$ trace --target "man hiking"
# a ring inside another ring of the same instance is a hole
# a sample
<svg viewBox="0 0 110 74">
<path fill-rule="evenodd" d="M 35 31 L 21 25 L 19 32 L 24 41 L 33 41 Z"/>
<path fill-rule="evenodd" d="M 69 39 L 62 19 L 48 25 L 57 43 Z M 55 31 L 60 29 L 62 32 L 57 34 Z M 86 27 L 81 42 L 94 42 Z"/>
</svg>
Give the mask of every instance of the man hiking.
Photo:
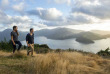
<svg viewBox="0 0 110 74">
<path fill-rule="evenodd" d="M 29 55 L 31 51 L 31 56 L 33 56 L 34 48 L 34 31 L 32 27 L 30 30 L 30 33 L 27 34 L 26 39 L 27 47 L 28 45 L 27 55 Z"/>
<path fill-rule="evenodd" d="M 15 53 L 16 48 L 16 44 L 18 44 L 18 49 L 17 50 L 19 51 L 22 45 L 20 41 L 18 39 L 19 34 L 17 28 L 18 30 L 17 26 L 13 26 L 13 31 L 11 33 L 11 39 L 13 47 L 13 53 Z"/>
</svg>

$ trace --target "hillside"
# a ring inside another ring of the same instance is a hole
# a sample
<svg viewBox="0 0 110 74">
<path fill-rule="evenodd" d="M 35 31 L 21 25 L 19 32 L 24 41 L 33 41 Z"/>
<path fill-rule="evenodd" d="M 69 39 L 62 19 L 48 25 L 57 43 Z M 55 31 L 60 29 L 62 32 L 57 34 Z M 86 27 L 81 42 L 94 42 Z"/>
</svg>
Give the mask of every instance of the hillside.
<svg viewBox="0 0 110 74">
<path fill-rule="evenodd" d="M 95 42 L 91 40 L 84 37 L 79 37 L 75 40 L 81 43 L 88 44 L 93 43 Z"/>
<path fill-rule="evenodd" d="M 59 40 L 63 40 L 68 39 L 75 38 L 79 40 L 80 39 L 81 40 L 84 38 L 85 40 L 82 41 L 82 43 L 87 43 L 84 41 L 89 41 L 87 42 L 92 41 L 93 43 L 94 40 L 98 40 L 108 38 L 110 37 L 110 35 L 108 31 L 106 34 L 102 34 L 106 32 L 104 31 L 85 31 L 72 29 L 66 28 L 56 28 L 54 29 L 44 29 L 36 31 L 35 31 L 34 35 L 35 33 L 35 37 L 42 36 L 44 36 L 49 39 Z M 0 33 L 0 42 L 2 39 L 3 41 L 5 37 L 8 41 L 9 40 L 12 39 L 10 37 L 10 33 L 12 30 L 11 29 L 7 29 L 1 32 Z M 26 34 L 29 32 L 23 32 L 19 31 L 20 34 L 19 39 L 20 41 L 25 40 Z M 77 41 L 79 42 L 81 42 L 79 41 Z"/>
<path fill-rule="evenodd" d="M 54 29 L 45 29 L 38 31 L 35 32 L 36 36 L 44 36 L 48 38 L 49 39 L 61 40 L 73 38 L 75 37 L 70 37 L 84 31 L 80 30 L 76 30 L 67 28 L 56 28 Z"/>
<path fill-rule="evenodd" d="M 8 42 L 11 38 L 10 34 L 12 31 L 12 29 L 7 29 L 1 32 L 0 33 L 0 41 L 3 41 L 4 39 L 5 37 Z M 19 39 L 20 41 L 25 40 L 25 35 L 26 37 L 27 32 L 23 32 L 19 31 L 20 37 L 19 35 Z"/>
<path fill-rule="evenodd" d="M 98 30 L 91 30 L 92 33 L 94 33 L 102 35 L 106 35 L 110 34 L 110 31 L 106 31 Z"/>
<path fill-rule="evenodd" d="M 98 40 L 106 38 L 101 35 L 94 33 L 87 31 L 89 32 L 82 32 L 77 34 L 78 37 L 82 37 L 87 38 L 93 40 Z"/>
<path fill-rule="evenodd" d="M 57 40 L 64 39 L 69 39 L 69 36 L 73 36 L 71 35 L 76 34 L 82 32 L 82 30 L 77 30 L 66 28 L 56 28 L 54 29 L 45 29 L 39 30 L 34 32 L 35 36 L 36 37 L 40 36 L 44 36 L 50 39 L 59 39 Z M 4 38 L 8 39 L 6 40 L 10 40 L 10 32 L 13 30 L 9 29 L 7 29 L 1 32 L 0 33 L 0 41 L 5 39 Z M 23 32 L 19 31 L 20 35 L 19 36 L 19 40 L 25 40 L 26 34 L 29 32 Z"/>
<path fill-rule="evenodd" d="M 87 44 L 94 43 L 94 39 L 95 40 L 105 39 L 106 37 L 95 33 L 89 32 L 80 32 L 82 33 L 78 33 L 76 38 L 76 42 L 77 41 L 81 43 Z"/>
<path fill-rule="evenodd" d="M 104 59 L 98 56 L 99 55 L 91 54 L 84 54 L 77 52 L 67 52 L 55 53 L 53 52 L 45 54 L 35 54 L 35 57 L 26 56 L 26 51 L 22 50 L 19 54 L 17 53 L 13 55 L 11 53 L 0 51 L 0 74 L 109 74 L 110 72 L 110 60 L 108 59 Z"/>
</svg>

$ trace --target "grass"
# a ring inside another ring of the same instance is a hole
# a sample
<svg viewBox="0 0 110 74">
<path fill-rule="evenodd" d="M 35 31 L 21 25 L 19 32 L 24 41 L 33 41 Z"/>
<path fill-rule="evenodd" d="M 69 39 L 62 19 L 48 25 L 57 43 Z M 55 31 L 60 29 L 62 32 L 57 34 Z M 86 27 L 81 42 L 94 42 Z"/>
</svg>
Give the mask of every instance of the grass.
<svg viewBox="0 0 110 74">
<path fill-rule="evenodd" d="M 63 52 L 57 53 L 53 52 L 45 54 L 35 54 L 35 57 L 27 56 L 26 55 L 26 51 L 22 50 L 20 54 L 16 53 L 14 54 L 0 51 L 0 74 L 109 74 L 110 72 L 110 61 L 109 59 L 105 59 L 97 55 L 93 54 L 84 54 L 77 52 Z"/>
</svg>

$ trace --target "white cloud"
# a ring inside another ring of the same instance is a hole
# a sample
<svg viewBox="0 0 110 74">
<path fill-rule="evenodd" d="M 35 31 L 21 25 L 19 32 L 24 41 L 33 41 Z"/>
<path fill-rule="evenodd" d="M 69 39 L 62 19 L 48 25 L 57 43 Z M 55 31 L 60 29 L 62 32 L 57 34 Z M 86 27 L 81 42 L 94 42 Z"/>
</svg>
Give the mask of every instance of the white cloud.
<svg viewBox="0 0 110 74">
<path fill-rule="evenodd" d="M 36 29 L 34 30 L 43 29 L 41 28 L 45 28 L 48 26 L 39 22 L 34 22 L 34 20 L 33 20 L 27 16 L 12 16 L 5 14 L 1 9 L 0 11 L 0 26 L 1 24 L 0 28 L 3 27 L 2 31 L 4 29 L 11 28 L 15 25 L 18 26 L 19 30 L 23 31 L 27 31 L 32 27 Z"/>
<path fill-rule="evenodd" d="M 25 5 L 22 1 L 21 3 L 14 5 L 13 4 L 13 8 L 15 11 L 22 12 L 24 10 L 25 6 Z"/>
<path fill-rule="evenodd" d="M 81 25 L 86 24 L 99 23 L 100 19 L 99 19 L 95 17 L 84 14 L 80 13 L 71 13 L 67 16 L 62 18 L 64 19 L 61 21 L 48 21 L 42 22 L 45 24 L 49 26 L 57 26 L 70 25 Z"/>
<path fill-rule="evenodd" d="M 9 0 L 1 0 L 1 4 L 5 6 L 7 6 L 9 4 Z"/>
<path fill-rule="evenodd" d="M 81 13 L 71 13 L 67 19 L 68 20 L 68 24 L 73 25 L 83 24 L 87 24 L 96 23 L 100 21 L 101 20 L 97 18 L 92 16 Z"/>
<path fill-rule="evenodd" d="M 9 4 L 10 4 L 9 0 L 1 0 L 0 3 L 0 9 L 7 9 Z"/>
<path fill-rule="evenodd" d="M 28 11 L 28 14 L 31 15 L 35 15 L 39 17 L 44 20 L 53 21 L 63 20 L 62 19 L 62 12 L 61 12 L 55 8 L 43 9 L 45 8 L 38 8 L 35 10 Z"/>
<path fill-rule="evenodd" d="M 66 3 L 66 4 L 70 5 L 72 0 L 54 0 L 55 3 L 60 4 Z"/>
<path fill-rule="evenodd" d="M 110 11 L 110 0 L 85 0 L 87 1 L 83 0 L 74 0 L 73 6 L 74 5 L 72 10 L 73 14 L 74 12 L 77 13 L 75 12 L 79 13 L 83 13 L 89 15 L 94 16 L 101 19 L 109 19 L 110 17 L 110 13 L 109 15 Z"/>
<path fill-rule="evenodd" d="M 7 15 L 1 10 L 0 11 L 0 24 L 7 24 L 7 21 L 9 23 L 10 22 Z"/>
<path fill-rule="evenodd" d="M 5 24 L 3 25 L 8 24 L 18 23 L 16 24 L 21 23 L 31 23 L 33 21 L 27 16 L 13 16 L 13 17 L 6 14 L 2 11 L 0 9 L 0 24 Z"/>
<path fill-rule="evenodd" d="M 25 29 L 31 27 L 36 27 L 37 29 L 46 28 L 49 26 L 59 26 L 74 25 L 78 25 L 91 24 L 95 24 L 93 23 L 97 24 L 97 23 L 99 24 L 103 22 L 105 22 L 105 20 L 109 20 L 110 22 L 110 0 L 49 0 L 52 2 L 59 4 L 65 4 L 63 5 L 67 4 L 70 5 L 72 9 L 71 12 L 69 12 L 67 16 L 62 12 L 59 10 L 55 8 L 56 6 L 54 8 L 44 8 L 40 7 L 42 8 L 37 8 L 32 10 L 32 7 L 29 7 L 29 9 L 27 9 L 27 6 L 32 6 L 28 4 L 27 0 L 1 0 L 0 3 L 0 25 L 3 24 L 1 25 L 5 24 L 3 25 L 9 25 L 12 27 L 12 25 L 16 25 L 17 25 L 21 28 L 25 27 L 23 28 Z M 27 14 L 28 12 L 28 15 L 20 15 L 19 17 L 16 13 L 25 13 L 25 10 Z M 11 13 L 11 15 L 15 12 L 12 11 L 16 11 L 16 12 L 15 15 L 12 16 L 7 15 Z M 6 13 L 2 12 L 1 10 L 3 9 L 4 12 L 4 8 L 5 10 L 7 7 Z M 39 17 L 40 18 L 33 17 L 35 18 L 28 16 L 30 15 L 35 16 Z M 38 22 L 33 22 L 35 21 L 31 19 L 36 19 L 37 21 Z M 33 5 L 34 8 L 34 6 L 36 7 L 37 5 Z M 43 22 L 39 22 L 39 20 L 41 21 Z M 7 8 L 12 7 L 9 9 Z M 65 9 L 64 7 L 63 11 Z M 36 0 L 32 0 L 34 1 Z M 67 11 L 69 11 L 68 9 Z M 16 14 L 17 16 L 15 16 Z M 13 24 L 11 25 L 9 24 Z"/>
<path fill-rule="evenodd" d="M 69 13 L 69 15 L 68 16 L 64 16 L 62 12 L 61 12 L 55 8 L 43 9 L 45 8 L 38 8 L 35 10 L 28 11 L 28 14 L 31 15 L 35 15 L 39 17 L 45 21 L 43 21 L 41 22 L 49 26 L 55 26 L 70 25 L 74 25 L 85 24 L 89 24 L 99 22 L 99 19 L 92 16 L 86 15 L 88 14 L 78 13 Z"/>
</svg>

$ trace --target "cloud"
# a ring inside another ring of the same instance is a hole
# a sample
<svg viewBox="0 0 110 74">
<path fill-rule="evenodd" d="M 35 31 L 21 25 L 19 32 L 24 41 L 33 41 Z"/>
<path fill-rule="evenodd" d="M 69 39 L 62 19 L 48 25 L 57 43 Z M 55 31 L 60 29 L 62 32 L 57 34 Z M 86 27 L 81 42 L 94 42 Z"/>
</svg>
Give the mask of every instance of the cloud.
<svg viewBox="0 0 110 74">
<path fill-rule="evenodd" d="M 9 3 L 9 1 L 7 0 L 1 0 L 1 4 L 4 6 L 7 6 Z"/>
<path fill-rule="evenodd" d="M 13 16 L 13 17 L 6 14 L 2 11 L 0 9 L 0 24 L 2 24 L 6 27 L 13 26 L 13 24 L 21 24 L 22 25 L 29 24 L 33 21 L 31 19 L 26 16 Z"/>
<path fill-rule="evenodd" d="M 44 20 L 53 21 L 63 20 L 62 19 L 62 12 L 61 12 L 55 8 L 43 9 L 45 8 L 36 8 L 38 9 L 28 11 L 27 13 L 30 15 L 35 15 Z"/>
<path fill-rule="evenodd" d="M 13 13 L 13 12 L 18 13 L 22 15 L 23 15 L 25 10 L 26 10 L 27 7 L 26 0 L 0 0 L 0 10 L 6 11 L 7 13 L 7 10 L 10 14 L 10 12 Z"/>
<path fill-rule="evenodd" d="M 100 19 L 96 18 L 92 16 L 81 13 L 71 13 L 67 18 L 69 24 L 72 25 L 86 24 L 96 23 L 99 22 Z"/>
<path fill-rule="evenodd" d="M 71 0 L 54 0 L 55 3 L 60 4 L 66 3 L 66 4 L 70 5 L 71 4 Z"/>
<path fill-rule="evenodd" d="M 42 22 L 34 22 L 34 20 L 33 20 L 27 16 L 12 16 L 5 14 L 1 9 L 0 12 L 0 28 L 3 27 L 4 27 L 2 30 L 4 29 L 11 28 L 13 28 L 11 27 L 15 25 L 19 27 L 19 30 L 24 31 L 28 31 L 31 27 L 35 28 L 35 30 L 41 29 L 47 27 L 46 25 L 41 23 Z"/>
<path fill-rule="evenodd" d="M 19 23 L 28 23 L 32 22 L 32 20 L 26 16 L 13 16 L 13 17 L 6 14 L 2 11 L 0 9 L 0 23 L 2 24 L 6 24 Z"/>
<path fill-rule="evenodd" d="M 10 22 L 8 17 L 1 9 L 0 11 L 0 24 L 7 24 L 7 21 L 9 23 Z"/>
<path fill-rule="evenodd" d="M 53 2 L 57 4 L 66 4 L 70 6 L 72 2 L 72 0 L 48 0 L 49 3 L 52 3 Z"/>
<path fill-rule="evenodd" d="M 13 5 L 13 9 L 17 11 L 23 11 L 24 7 L 24 3 L 22 2 L 16 5 Z"/>
<path fill-rule="evenodd" d="M 71 13 L 67 16 L 62 18 L 64 19 L 61 21 L 44 21 L 43 23 L 49 26 L 58 26 L 71 25 L 78 25 L 89 24 L 96 23 L 100 21 L 100 19 L 96 18 L 95 17 L 84 14 L 80 13 Z"/>
<path fill-rule="evenodd" d="M 1 0 L 0 3 L 0 9 L 4 9 L 3 10 L 8 8 L 9 3 L 10 4 L 9 0 Z"/>
<path fill-rule="evenodd" d="M 70 12 L 67 13 L 68 10 L 64 10 L 65 8 L 63 10 L 61 10 L 65 12 L 60 12 L 62 11 L 60 10 L 58 10 L 56 4 L 55 4 L 52 6 L 56 5 L 55 6 L 54 8 L 49 7 L 51 8 L 44 7 L 46 8 L 39 8 L 38 5 L 30 5 L 35 3 L 30 3 L 28 3 L 32 1 L 30 0 L 0 0 L 0 25 L 4 25 L 6 27 L 12 27 L 13 25 L 17 25 L 21 28 L 20 29 L 27 29 L 25 28 L 29 29 L 31 27 L 36 27 L 37 29 L 46 28 L 51 26 L 53 27 L 58 26 L 75 25 L 92 24 L 97 23 L 104 22 L 104 20 L 110 20 L 110 1 L 108 0 L 49 0 L 52 2 L 56 3 L 60 5 L 61 4 L 66 4 L 70 7 L 72 8 Z M 33 19 L 33 16 L 37 16 L 35 17 Z M 41 21 L 43 22 L 39 22 L 39 20 Z M 36 1 L 34 0 L 33 0 L 33 2 Z M 21 15 L 17 14 L 20 13 Z M 43 7 L 45 6 L 43 5 L 42 5 Z M 63 7 L 59 8 L 60 9 Z M 35 18 L 38 17 L 37 19 Z M 51 6 L 51 5 L 53 4 L 49 5 Z M 66 12 L 66 15 L 65 14 Z"/>
<path fill-rule="evenodd" d="M 35 15 L 42 19 L 43 19 L 42 23 L 47 25 L 50 26 L 55 26 L 70 25 L 74 25 L 85 24 L 89 24 L 95 22 L 96 22 L 100 19 L 94 18 L 96 17 L 91 16 L 81 13 L 71 13 L 71 12 L 67 15 L 69 16 L 64 16 L 62 12 L 61 12 L 55 8 L 43 9 L 45 8 L 38 8 L 34 10 L 27 11 L 28 15 Z"/>
<path fill-rule="evenodd" d="M 85 0 L 87 1 L 83 0 L 74 0 L 74 4 L 72 5 L 74 5 L 72 9 L 72 12 L 75 13 L 82 13 L 92 16 L 102 19 L 109 19 L 110 17 L 110 0 Z"/>
</svg>

